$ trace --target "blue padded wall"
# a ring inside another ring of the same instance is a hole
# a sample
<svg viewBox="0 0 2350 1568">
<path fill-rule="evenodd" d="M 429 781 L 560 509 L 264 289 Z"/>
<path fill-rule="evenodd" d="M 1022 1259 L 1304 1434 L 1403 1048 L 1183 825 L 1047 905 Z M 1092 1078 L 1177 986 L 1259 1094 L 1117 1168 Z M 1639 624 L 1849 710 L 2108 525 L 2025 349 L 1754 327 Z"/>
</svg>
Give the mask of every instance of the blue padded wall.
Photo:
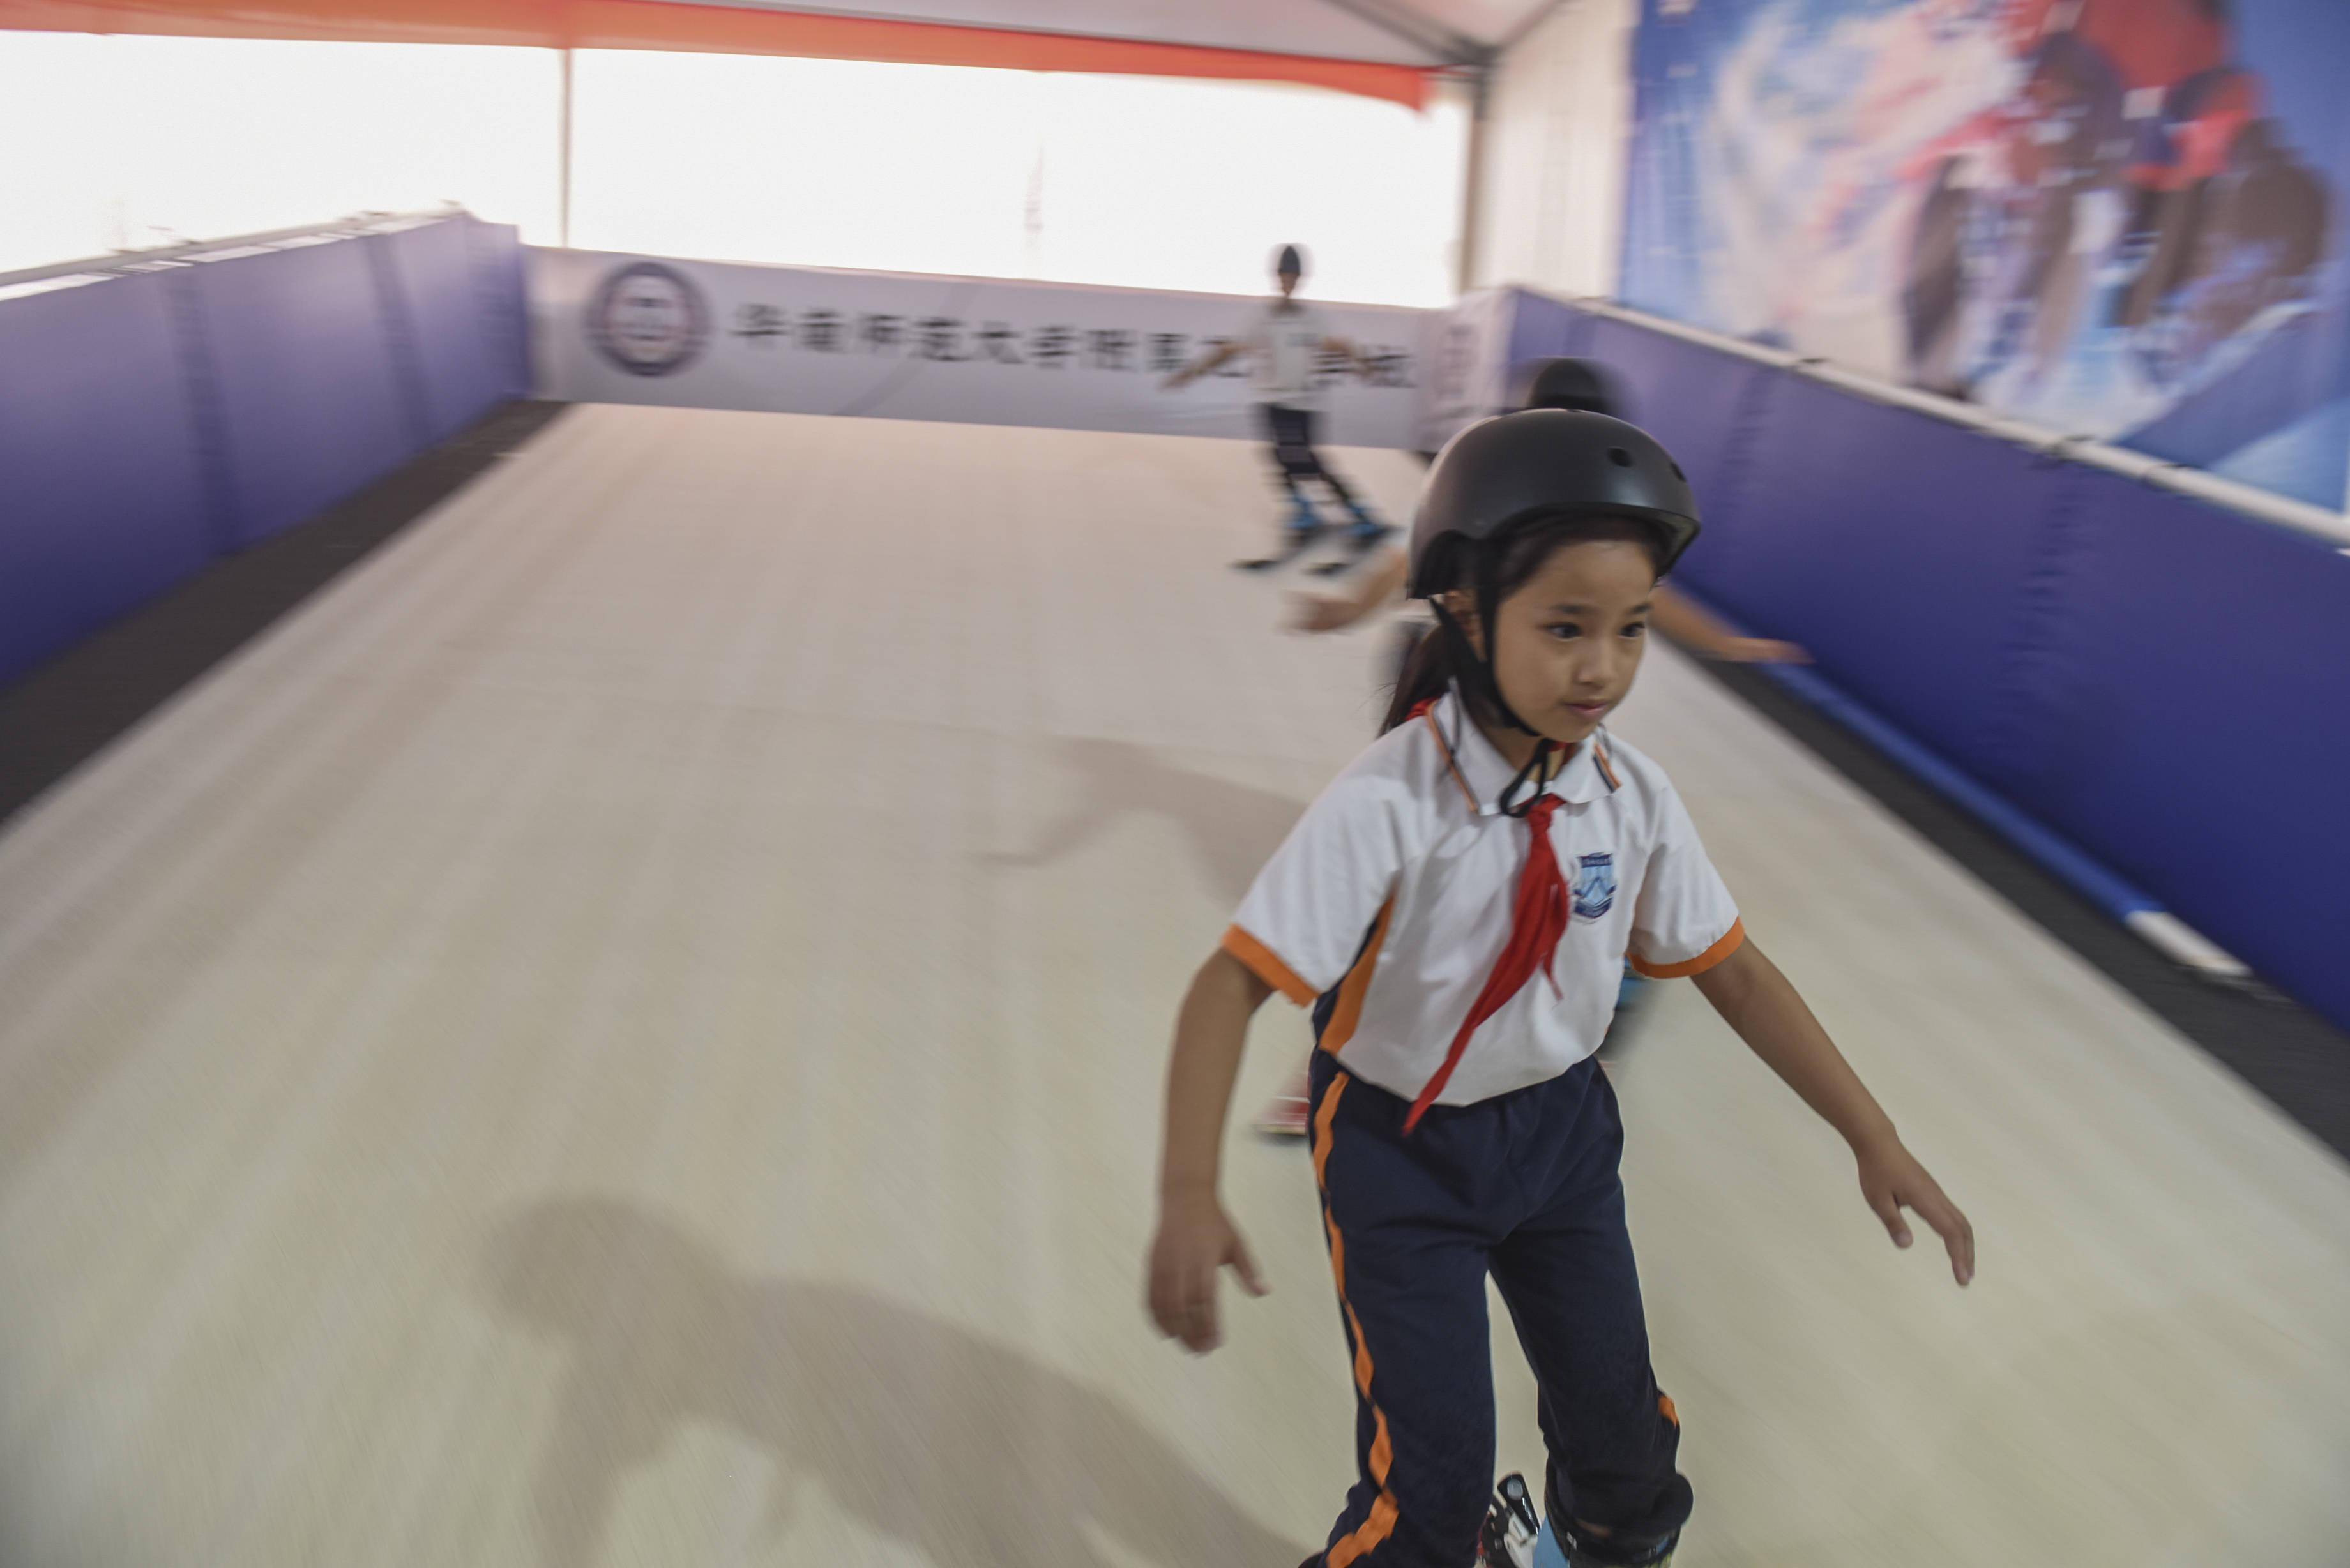
<svg viewBox="0 0 2350 1568">
<path fill-rule="evenodd" d="M 494 309 L 501 275 L 501 252 L 482 253 L 477 224 L 437 223 L 368 239 L 364 244 L 378 247 L 393 296 L 395 330 L 405 331 L 419 379 L 424 438 L 438 442 L 463 428 L 496 401 L 520 395 L 525 389 L 515 375 L 510 322 Z M 518 275 L 504 273 L 505 287 L 519 289 Z M 509 260 L 519 249 L 509 245 L 503 255 Z"/>
<path fill-rule="evenodd" d="M 1522 303 L 1512 358 L 1578 351 L 1610 363 L 1629 382 L 1640 419 L 1690 472 L 1709 528 L 1678 576 L 1752 629 L 1804 643 L 1832 686 L 2122 877 L 2335 1021 L 2350 1027 L 2350 967 L 2339 957 L 2350 873 L 2350 558 L 2324 543 L 1648 328 L 1532 299 Z"/>
<path fill-rule="evenodd" d="M 215 553 L 224 522 L 207 472 L 169 276 L 148 274 L 101 286 L 64 289 L 0 303 L 0 681 L 8 680 L 193 571 Z"/>
<path fill-rule="evenodd" d="M 1772 370 L 1678 338 L 1578 310 L 1535 296 L 1521 295 L 1513 316 L 1510 363 L 1558 355 L 1588 357 L 1610 365 L 1625 379 L 1632 404 L 1627 415 L 1659 439 L 1684 467 L 1699 498 L 1706 528 L 1705 549 L 1692 552 L 1680 570 L 1690 586 L 1702 593 L 1715 587 L 1714 563 L 1730 550 L 1738 527 L 1734 468 L 1746 453 L 1731 434 L 1747 425 L 1746 416 L 1762 394 Z"/>
<path fill-rule="evenodd" d="M 2074 476 L 2082 491 L 2057 563 L 2063 612 L 2051 617 L 2033 680 L 2052 694 L 2045 767 L 2021 801 L 2085 847 L 2163 899 L 2173 912 L 2335 1020 L 2350 1025 L 2350 967 L 2342 955 L 2350 923 L 2350 558 L 2317 541 L 2096 471 Z"/>
<path fill-rule="evenodd" d="M 423 444 L 403 401 L 394 358 L 395 331 L 370 266 L 367 241 L 345 241 L 209 264 L 190 270 L 211 359 L 236 508 L 232 541 L 248 545 L 315 514 L 396 466 Z"/>
<path fill-rule="evenodd" d="M 404 230 L 130 275 L 1 301 L 0 305 L 0 680 L 10 680 L 233 549 L 255 543 L 344 498 L 529 387 L 520 248 L 515 230 L 458 216 Z"/>
<path fill-rule="evenodd" d="M 1985 781 L 2004 785 L 2031 763 L 2040 725 L 2026 723 L 2011 659 L 2030 633 L 2027 594 L 2053 513 L 2065 491 L 2066 470 L 2020 448 L 1908 410 L 1877 404 L 1786 371 L 1769 369 L 1748 431 L 1730 438 L 1747 448 L 1725 538 L 1703 540 L 1703 592 L 1752 628 L 1804 643 L 1830 680 Z"/>
</svg>

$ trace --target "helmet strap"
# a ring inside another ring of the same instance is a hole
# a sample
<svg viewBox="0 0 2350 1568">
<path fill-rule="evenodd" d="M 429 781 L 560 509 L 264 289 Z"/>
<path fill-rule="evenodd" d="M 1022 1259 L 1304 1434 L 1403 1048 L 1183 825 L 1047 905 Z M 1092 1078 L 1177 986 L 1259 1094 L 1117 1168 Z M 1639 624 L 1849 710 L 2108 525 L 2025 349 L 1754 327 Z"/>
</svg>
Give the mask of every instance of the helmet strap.
<svg viewBox="0 0 2350 1568">
<path fill-rule="evenodd" d="M 1532 755 L 1503 791 L 1499 804 L 1505 815 L 1523 817 L 1541 794 L 1547 779 L 1547 763 L 1557 743 L 1525 722 L 1503 696 L 1491 651 L 1496 647 L 1496 622 L 1499 605 L 1499 563 L 1494 551 L 1479 550 L 1475 571 L 1478 613 L 1484 653 L 1440 598 L 1431 597 L 1430 606 L 1455 654 L 1454 668 L 1467 672 L 1473 706 L 1490 712 L 1503 723 L 1537 741 Z"/>
<path fill-rule="evenodd" d="M 1526 725 L 1501 696 L 1491 661 L 1478 654 L 1476 648 L 1459 621 L 1440 602 L 1430 600 L 1441 631 L 1456 652 L 1455 668 L 1468 672 L 1468 683 L 1477 688 L 1471 695 L 1473 705 L 1488 708 L 1496 717 L 1516 730 L 1534 737 L 1537 742 L 1530 758 L 1503 788 L 1498 805 L 1505 815 L 1523 817 L 1542 794 L 1547 781 L 1549 758 L 1559 748 L 1556 742 Z M 1491 616 L 1480 617 L 1489 629 L 1492 624 Z M 1491 630 L 1487 630 L 1487 645 L 1491 647 Z"/>
<path fill-rule="evenodd" d="M 1542 734 L 1523 721 L 1502 694 L 1491 651 L 1496 647 L 1500 563 L 1491 548 L 1477 550 L 1474 572 L 1478 619 L 1482 635 L 1483 652 L 1437 596 L 1430 597 L 1430 607 L 1458 656 L 1454 667 L 1471 671 L 1476 700 L 1508 727 L 1540 740 Z"/>
</svg>

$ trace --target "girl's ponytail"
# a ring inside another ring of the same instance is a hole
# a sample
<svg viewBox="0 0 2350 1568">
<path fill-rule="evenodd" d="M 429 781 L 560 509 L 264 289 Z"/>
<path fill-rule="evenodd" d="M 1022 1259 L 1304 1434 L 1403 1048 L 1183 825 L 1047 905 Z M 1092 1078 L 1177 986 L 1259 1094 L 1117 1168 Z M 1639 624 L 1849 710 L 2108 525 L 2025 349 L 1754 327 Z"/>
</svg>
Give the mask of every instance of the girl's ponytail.
<svg viewBox="0 0 2350 1568">
<path fill-rule="evenodd" d="M 1418 705 L 1442 697 L 1451 685 L 1454 678 L 1446 640 L 1431 624 L 1418 627 L 1399 665 L 1399 672 L 1380 732 L 1384 734 L 1407 722 Z"/>
</svg>

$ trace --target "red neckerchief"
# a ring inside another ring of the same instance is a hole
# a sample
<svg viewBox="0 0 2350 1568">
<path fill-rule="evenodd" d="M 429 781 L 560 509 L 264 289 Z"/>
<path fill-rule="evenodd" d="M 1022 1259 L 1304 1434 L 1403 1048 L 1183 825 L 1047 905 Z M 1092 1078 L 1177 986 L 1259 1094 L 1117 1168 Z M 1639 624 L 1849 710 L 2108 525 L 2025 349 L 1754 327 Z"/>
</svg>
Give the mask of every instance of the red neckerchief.
<svg viewBox="0 0 2350 1568">
<path fill-rule="evenodd" d="M 1551 842 L 1550 824 L 1561 801 L 1545 788 L 1524 814 L 1531 838 L 1513 901 L 1509 939 L 1440 1066 L 1415 1100 L 1403 1126 L 1409 1135 L 1443 1090 L 1476 1030 L 1512 1000 L 1538 971 L 1549 978 L 1555 992 L 1558 982 L 1549 971 L 1568 923 L 1572 902 Z M 1415 718 L 1433 704 L 1425 702 L 1413 711 Z"/>
</svg>

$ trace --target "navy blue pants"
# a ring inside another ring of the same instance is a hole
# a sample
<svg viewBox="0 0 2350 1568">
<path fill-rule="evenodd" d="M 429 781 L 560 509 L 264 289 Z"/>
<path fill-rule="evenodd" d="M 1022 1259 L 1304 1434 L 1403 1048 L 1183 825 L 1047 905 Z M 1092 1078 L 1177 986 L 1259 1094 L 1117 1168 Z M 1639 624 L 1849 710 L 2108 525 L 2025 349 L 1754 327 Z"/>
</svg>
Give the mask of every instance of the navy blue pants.
<svg viewBox="0 0 2350 1568">
<path fill-rule="evenodd" d="M 1300 487 L 1303 482 L 1318 479 L 1342 505 L 1352 511 L 1359 510 L 1357 499 L 1341 478 L 1326 466 L 1315 445 L 1317 418 L 1315 410 L 1274 404 L 1259 405 L 1260 414 L 1278 475 L 1289 496 L 1302 504 L 1305 498 Z"/>
<path fill-rule="evenodd" d="M 1540 1419 L 1549 1455 L 1548 1507 L 1556 1523 L 1580 1520 L 1629 1540 L 1669 1536 L 1690 1514 L 1691 1490 L 1675 1469 L 1679 1421 L 1653 1376 L 1618 1168 L 1623 1131 L 1612 1086 L 1590 1060 L 1548 1082 L 1465 1107 L 1432 1106 L 1409 1137 L 1401 1132 L 1408 1102 L 1352 1076 L 1327 1053 L 1316 1052 L 1312 1073 L 1313 1155 L 1357 1395 L 1357 1480 L 1323 1553 L 1324 1568 L 1470 1567 L 1493 1483 L 1496 1441 L 1485 1279 L 1493 1278 L 1541 1388 Z"/>
</svg>

